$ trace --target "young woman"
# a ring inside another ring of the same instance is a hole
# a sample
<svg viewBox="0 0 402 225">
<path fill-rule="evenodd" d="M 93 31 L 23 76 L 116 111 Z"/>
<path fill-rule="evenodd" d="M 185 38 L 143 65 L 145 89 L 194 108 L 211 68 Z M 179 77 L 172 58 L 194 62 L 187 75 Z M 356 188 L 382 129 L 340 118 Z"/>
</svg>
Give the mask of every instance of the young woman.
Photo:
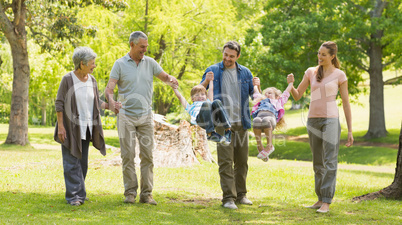
<svg viewBox="0 0 402 225">
<path fill-rule="evenodd" d="M 291 90 L 291 94 L 296 101 L 300 99 L 310 84 L 311 88 L 311 98 L 308 116 L 307 127 L 309 138 L 310 146 L 313 156 L 313 167 L 315 175 L 315 191 L 318 197 L 318 202 L 306 208 L 318 209 L 317 212 L 324 213 L 328 212 L 335 192 L 338 157 L 341 130 L 339 120 L 339 115 L 336 100 L 337 94 L 339 90 L 341 96 L 348 129 L 348 139 L 346 144 L 347 148 L 353 144 L 352 125 L 351 111 L 349 102 L 347 77 L 343 71 L 339 69 L 340 65 L 337 56 L 337 45 L 333 42 L 325 42 L 320 47 L 318 53 L 318 66 L 307 69 L 302 80 L 296 90 L 293 86 Z M 294 78 L 291 73 L 288 77 L 288 83 L 293 82 Z"/>
</svg>

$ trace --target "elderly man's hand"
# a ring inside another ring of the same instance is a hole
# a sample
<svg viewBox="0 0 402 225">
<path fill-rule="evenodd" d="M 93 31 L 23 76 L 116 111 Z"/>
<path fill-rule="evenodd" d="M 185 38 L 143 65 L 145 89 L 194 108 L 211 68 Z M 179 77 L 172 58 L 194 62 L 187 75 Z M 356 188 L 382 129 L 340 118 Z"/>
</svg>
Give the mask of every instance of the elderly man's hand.
<svg viewBox="0 0 402 225">
<path fill-rule="evenodd" d="M 177 89 L 179 85 L 178 82 L 178 80 L 174 77 L 170 75 L 169 74 L 168 81 L 166 83 L 174 89 Z"/>
<path fill-rule="evenodd" d="M 114 102 L 114 109 L 113 110 L 116 115 L 117 115 L 122 107 L 122 106 L 121 102 Z"/>
</svg>

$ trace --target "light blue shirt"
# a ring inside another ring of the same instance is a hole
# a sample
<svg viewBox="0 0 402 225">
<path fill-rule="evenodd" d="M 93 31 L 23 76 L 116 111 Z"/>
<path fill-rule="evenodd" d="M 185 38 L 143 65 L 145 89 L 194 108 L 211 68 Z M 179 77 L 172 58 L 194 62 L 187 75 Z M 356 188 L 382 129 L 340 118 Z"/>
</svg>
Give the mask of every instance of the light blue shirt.
<svg viewBox="0 0 402 225">
<path fill-rule="evenodd" d="M 137 117 L 147 115 L 152 112 L 153 77 L 159 75 L 163 70 L 159 64 L 154 59 L 147 56 L 144 56 L 138 65 L 136 63 L 128 54 L 115 61 L 109 77 L 117 80 L 118 90 L 119 95 L 118 99 L 122 104 L 122 108 L 119 112 L 124 114 Z"/>
<path fill-rule="evenodd" d="M 187 103 L 187 105 L 185 109 L 190 115 L 191 118 L 190 123 L 194 125 L 197 125 L 196 119 L 199 113 L 202 106 L 202 104 L 206 101 L 196 101 L 192 103 L 194 104 L 189 105 L 191 104 Z M 210 102 L 210 100 L 209 99 L 205 100 Z"/>
</svg>

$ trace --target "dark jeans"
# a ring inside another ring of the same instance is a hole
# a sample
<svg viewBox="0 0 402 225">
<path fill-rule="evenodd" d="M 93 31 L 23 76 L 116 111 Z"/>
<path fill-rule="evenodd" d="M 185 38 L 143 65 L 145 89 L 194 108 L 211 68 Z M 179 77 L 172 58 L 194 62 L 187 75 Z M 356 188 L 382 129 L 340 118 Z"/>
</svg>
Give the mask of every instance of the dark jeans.
<svg viewBox="0 0 402 225">
<path fill-rule="evenodd" d="M 86 198 L 85 179 L 87 173 L 88 167 L 88 152 L 90 140 L 90 136 L 89 129 L 87 130 L 86 140 L 82 140 L 82 159 L 79 159 L 70 154 L 70 150 L 62 145 L 62 152 L 63 162 L 64 176 L 66 188 L 65 196 L 68 203 L 76 201 L 84 202 Z"/>
<path fill-rule="evenodd" d="M 241 122 L 237 123 L 233 123 L 231 128 L 232 134 L 232 140 L 229 146 L 217 144 L 217 151 L 219 170 L 221 188 L 223 193 L 222 204 L 232 200 L 234 201 L 239 200 L 246 196 L 247 191 L 246 182 L 248 170 L 249 138 L 248 134 L 248 130 L 244 129 L 242 123 Z M 217 127 L 217 133 L 223 134 L 224 130 L 222 127 Z"/>
<path fill-rule="evenodd" d="M 231 126 L 226 112 L 220 100 L 214 100 L 212 103 L 208 101 L 206 101 L 203 103 L 199 113 L 197 116 L 196 121 L 199 126 L 205 129 L 207 133 L 211 133 L 211 132 L 215 131 L 215 126 L 221 126 L 225 128 L 230 128 Z"/>
</svg>

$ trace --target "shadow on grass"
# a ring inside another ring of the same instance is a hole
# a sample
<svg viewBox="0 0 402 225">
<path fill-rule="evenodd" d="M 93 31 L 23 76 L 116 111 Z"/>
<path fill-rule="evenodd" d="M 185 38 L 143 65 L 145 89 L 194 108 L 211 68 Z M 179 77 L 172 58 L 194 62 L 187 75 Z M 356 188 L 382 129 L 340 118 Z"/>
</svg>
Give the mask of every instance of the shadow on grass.
<svg viewBox="0 0 402 225">
<path fill-rule="evenodd" d="M 298 200 L 289 199 L 285 201 L 273 197 L 254 200 L 255 204 L 251 206 L 240 205 L 238 210 L 232 210 L 221 207 L 221 202 L 217 199 L 195 197 L 192 195 L 172 193 L 166 193 L 162 195 L 156 195 L 156 200 L 160 203 L 156 206 L 137 203 L 124 205 L 122 195 L 118 194 L 102 194 L 89 196 L 90 200 L 80 207 L 71 206 L 67 204 L 62 193 L 56 194 L 30 193 L 14 192 L 0 192 L 1 203 L 0 220 L 1 224 L 69 224 L 74 223 L 97 224 L 243 224 L 247 223 L 256 224 L 279 224 L 285 222 L 291 224 L 298 224 L 302 221 L 306 224 L 332 222 L 337 221 L 341 224 L 349 222 L 366 222 L 374 220 L 381 223 L 398 224 L 398 205 L 389 208 L 388 204 L 393 201 L 376 200 L 369 204 L 352 204 L 348 201 L 339 201 L 333 206 L 333 210 L 328 215 L 319 215 L 313 210 L 305 209 Z M 382 212 L 382 217 L 374 213 L 367 213 L 368 210 L 378 210 Z"/>
<path fill-rule="evenodd" d="M 398 129 L 388 129 L 388 134 L 386 137 L 369 139 L 369 140 L 363 138 L 363 137 L 367 132 L 368 131 L 363 131 L 353 132 L 354 138 L 356 143 L 357 142 L 381 143 L 398 144 L 399 142 L 399 138 L 400 130 Z M 347 138 L 347 133 L 345 132 L 343 132 L 341 136 L 341 138 L 346 140 Z"/>
<path fill-rule="evenodd" d="M 384 147 L 366 146 L 359 146 L 355 145 L 348 148 L 344 146 L 340 146 L 338 161 L 343 163 L 352 164 L 358 164 L 379 166 L 384 165 L 395 165 L 397 157 L 397 149 L 388 148 Z M 275 151 L 268 157 L 276 159 L 296 160 L 307 161 L 312 161 L 312 154 L 310 148 L 309 143 L 303 142 L 284 140 L 276 140 L 276 143 L 274 143 Z M 258 151 L 256 147 L 256 142 L 254 138 L 250 138 L 249 156 L 258 156 Z"/>
<path fill-rule="evenodd" d="M 138 203 L 132 204 L 124 204 L 122 194 L 109 194 L 93 196 L 89 196 L 90 200 L 78 207 L 67 204 L 63 194 L 51 194 L 31 193 L 11 192 L 7 192 L 0 192 L 0 198 L 4 200 L 0 204 L 2 209 L 0 222 L 8 224 L 45 224 L 49 223 L 56 224 L 68 224 L 75 222 L 90 224 L 199 224 L 231 224 L 243 221 L 244 216 L 250 217 L 254 214 L 254 210 L 248 211 L 244 210 L 241 212 L 222 208 L 221 203 L 219 199 L 194 199 L 192 195 L 188 196 L 182 193 L 179 198 L 176 193 L 169 194 L 162 196 L 157 195 L 155 199 L 159 202 L 158 206 Z"/>
<path fill-rule="evenodd" d="M 350 173 L 358 175 L 362 175 L 379 178 L 387 178 L 392 179 L 394 176 L 394 174 L 383 172 L 364 171 L 360 170 L 354 170 L 342 169 L 343 173 L 344 172 Z"/>
<path fill-rule="evenodd" d="M 4 143 L 0 144 L 0 151 L 19 151 L 17 152 L 29 151 L 29 152 L 37 150 L 38 151 L 42 151 L 40 150 L 35 148 L 29 144 L 28 144 L 24 146 L 17 145 L 11 144 L 7 144 Z"/>
<path fill-rule="evenodd" d="M 398 150 L 389 148 L 382 147 L 364 146 L 353 146 L 348 148 L 341 145 L 338 157 L 338 162 L 344 162 L 350 164 L 355 164 L 374 165 L 378 166 L 383 165 L 396 165 L 397 154 Z"/>
</svg>

